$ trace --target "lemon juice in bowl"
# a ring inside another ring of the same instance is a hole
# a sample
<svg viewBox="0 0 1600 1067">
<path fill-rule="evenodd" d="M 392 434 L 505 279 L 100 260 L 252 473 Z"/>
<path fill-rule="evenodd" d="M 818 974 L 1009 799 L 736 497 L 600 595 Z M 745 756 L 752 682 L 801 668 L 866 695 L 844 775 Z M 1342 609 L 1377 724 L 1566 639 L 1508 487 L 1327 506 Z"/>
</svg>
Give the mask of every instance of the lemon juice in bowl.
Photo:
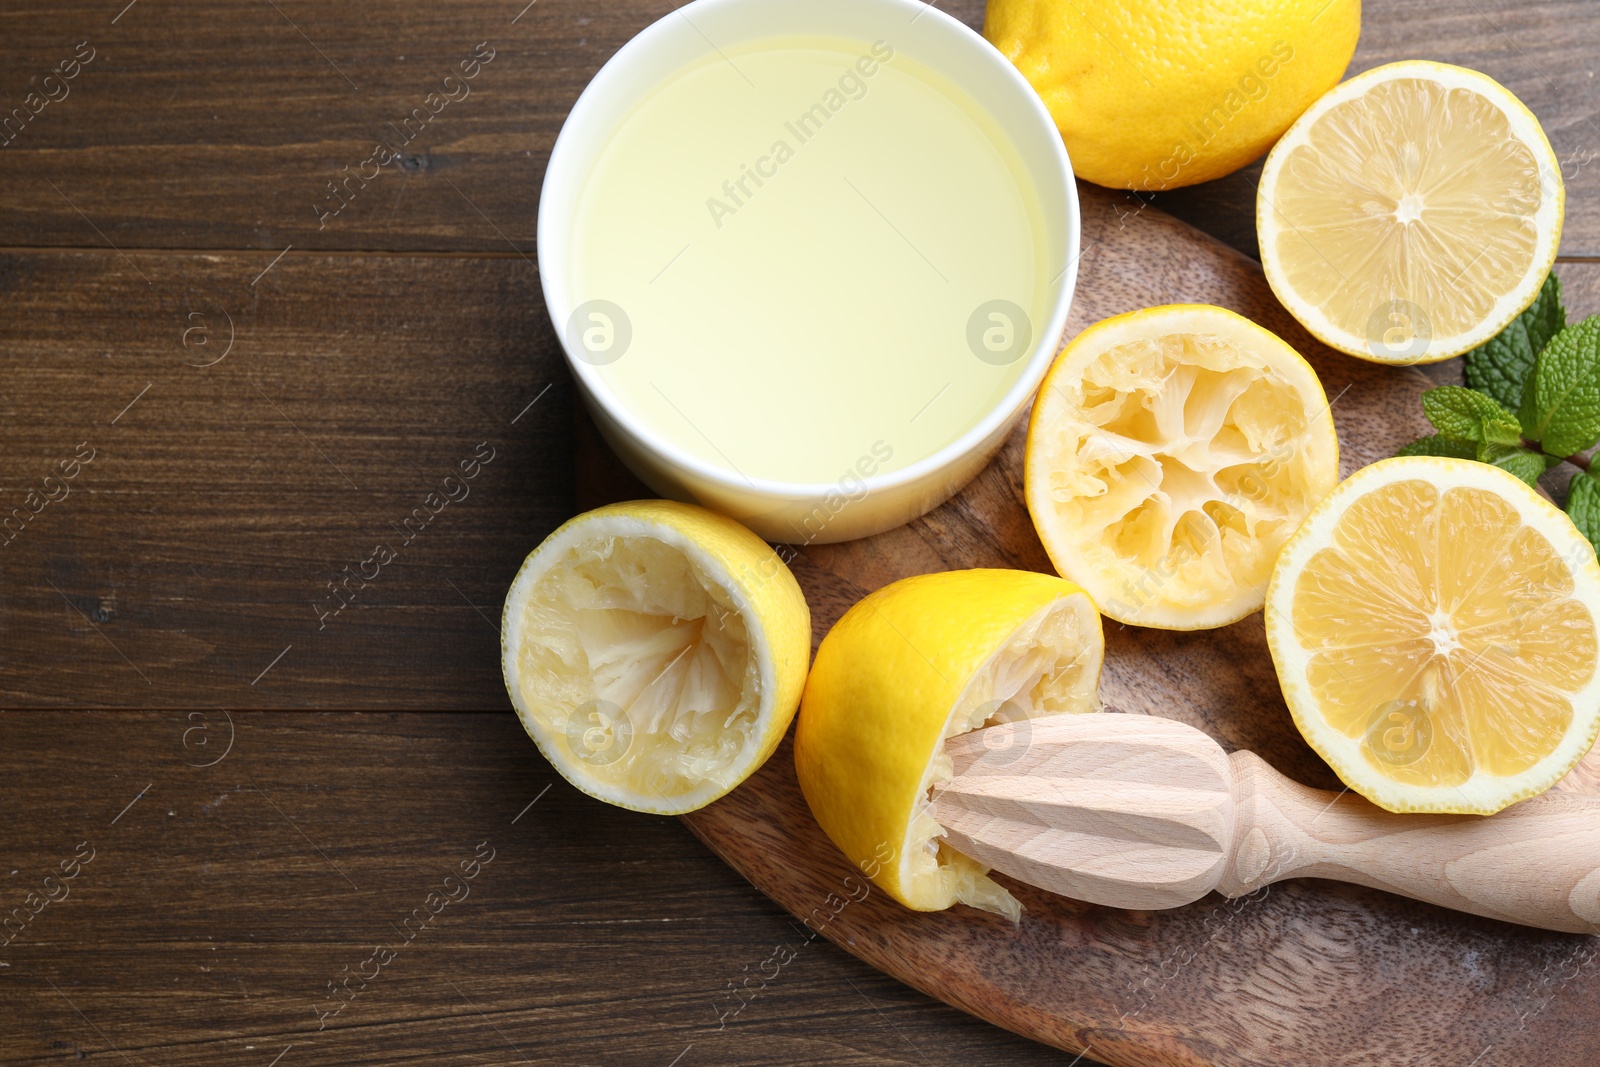
<svg viewBox="0 0 1600 1067">
<path fill-rule="evenodd" d="M 854 4 L 702 0 L 683 9 L 692 28 L 665 19 L 628 46 L 646 49 L 646 59 L 626 64 L 626 90 L 607 87 L 605 129 L 573 132 L 585 109 L 581 100 L 561 136 L 584 138 L 568 162 L 558 141 L 541 206 L 541 265 L 550 312 L 597 425 L 625 461 L 662 495 L 694 499 L 730 514 L 772 541 L 832 541 L 886 529 L 933 507 L 970 478 L 998 446 L 1042 375 L 1064 323 L 1077 255 L 1076 201 L 1064 152 L 1043 108 L 1010 66 L 971 31 L 929 9 L 898 0 Z M 648 38 L 660 28 L 685 43 L 677 63 Z"/>
</svg>

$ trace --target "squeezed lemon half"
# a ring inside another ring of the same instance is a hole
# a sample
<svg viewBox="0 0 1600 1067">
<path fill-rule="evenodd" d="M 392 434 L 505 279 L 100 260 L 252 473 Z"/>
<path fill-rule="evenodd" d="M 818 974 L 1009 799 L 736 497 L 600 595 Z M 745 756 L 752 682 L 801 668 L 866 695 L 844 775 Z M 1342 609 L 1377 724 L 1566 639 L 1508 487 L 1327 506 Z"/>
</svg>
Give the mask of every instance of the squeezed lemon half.
<svg viewBox="0 0 1600 1067">
<path fill-rule="evenodd" d="M 939 910 L 960 902 L 1017 919 L 1021 904 L 978 863 L 939 844 L 943 831 L 931 812 L 930 794 L 953 777 L 953 764 L 943 750 L 944 739 L 988 725 L 1054 714 L 1093 711 L 1104 648 L 1099 616 L 1081 588 L 1058 577 L 1023 571 L 976 569 L 904 578 L 871 594 L 847 611 L 823 639 L 807 684 L 796 729 L 794 749 L 798 781 L 815 818 L 839 848 L 893 898 L 916 910 Z"/>
<path fill-rule="evenodd" d="M 1258 188 L 1257 225 L 1263 267 L 1269 284 L 1287 309 L 1315 336 L 1340 351 L 1376 362 L 1425 364 L 1458 355 L 1490 339 L 1533 301 L 1557 254 L 1564 212 L 1564 187 L 1557 159 L 1535 116 L 1507 89 L 1476 71 L 1428 61 L 1406 61 L 1369 70 L 1326 93 L 1290 128 L 1268 156 Z"/>
<path fill-rule="evenodd" d="M 694 810 L 725 794 L 765 762 L 791 723 L 804 683 L 811 636 L 809 611 L 797 582 L 771 548 L 735 521 L 696 506 L 668 501 L 638 501 L 611 505 L 577 516 L 560 527 L 527 558 L 507 593 L 502 628 L 503 668 L 507 689 L 526 729 L 550 763 L 575 786 L 600 800 L 639 811 L 673 814 Z"/>
<path fill-rule="evenodd" d="M 1261 608 L 1276 553 L 1311 509 L 1338 481 L 1338 444 L 1328 402 L 1313 369 L 1289 346 L 1273 334 L 1229 310 L 1205 305 L 1172 305 L 1115 316 L 1087 329 L 1064 349 L 1042 383 L 1029 425 L 1025 463 L 1025 497 L 1037 531 L 1058 572 L 1085 588 L 1103 613 L 1124 623 L 1174 629 L 1223 626 Z"/>
<path fill-rule="evenodd" d="M 1383 460 L 1357 472 L 1323 502 L 1284 549 L 1267 595 L 1267 636 L 1286 700 L 1300 732 L 1352 789 L 1388 810 L 1489 814 L 1550 787 L 1590 749 L 1600 726 L 1600 682 L 1594 610 L 1600 602 L 1600 568 L 1591 547 L 1566 516 L 1515 476 L 1487 464 L 1432 456 Z"/>
</svg>

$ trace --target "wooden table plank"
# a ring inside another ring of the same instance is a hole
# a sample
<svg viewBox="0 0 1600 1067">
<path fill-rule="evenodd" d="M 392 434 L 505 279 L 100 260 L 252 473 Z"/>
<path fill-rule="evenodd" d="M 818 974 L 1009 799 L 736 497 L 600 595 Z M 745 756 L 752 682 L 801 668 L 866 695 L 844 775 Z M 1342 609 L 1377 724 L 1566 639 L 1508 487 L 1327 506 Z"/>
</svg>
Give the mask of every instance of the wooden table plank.
<svg viewBox="0 0 1600 1067">
<path fill-rule="evenodd" d="M 0 211 L 0 246 L 43 246 L 296 249 L 533 251 L 537 192 L 549 150 L 570 105 L 604 60 L 644 26 L 674 9 L 670 0 L 593 7 L 571 0 L 543 0 L 524 11 L 519 0 L 422 5 L 395 1 L 348 7 L 287 0 L 274 6 L 205 0 L 136 5 L 111 24 L 122 4 L 28 0 L 0 12 L 7 62 L 0 84 L 0 112 L 15 107 L 85 40 L 94 54 L 57 102 L 47 104 L 0 152 L 7 211 Z M 1600 34 L 1600 8 L 1587 0 L 1538 0 L 1490 9 L 1477 0 L 1368 0 L 1353 73 L 1391 60 L 1422 57 L 1474 66 L 1505 82 L 1541 117 L 1569 176 L 1565 256 L 1600 256 L 1600 90 L 1595 86 L 1592 43 Z M 1162 207 L 1253 255 L 1255 167 L 1206 186 L 1159 196 Z M 349 203 L 332 217 L 327 183 L 361 173 L 379 137 L 396 142 L 399 160 L 349 183 Z M 465 88 L 441 80 L 486 41 L 495 56 Z M 403 120 L 436 89 L 461 98 L 441 105 L 404 145 Z M 983 0 L 952 0 L 939 6 L 975 28 L 982 26 Z"/>
<path fill-rule="evenodd" d="M 8 829 L 0 849 L 0 917 L 25 909 L 0 935 L 0 1063 L 55 1064 L 66 1056 L 140 1065 L 237 1063 L 284 1067 L 394 1063 L 638 1064 L 686 1067 L 812 1063 L 856 1067 L 894 1063 L 1062 1064 L 1060 1054 L 989 1026 L 900 986 L 805 931 L 693 841 L 678 821 L 612 809 L 577 793 L 549 769 L 510 714 L 240 713 L 153 712 L 16 712 L 0 714 L 0 815 Z M 714 1003 L 783 945 L 796 953 L 746 1010 L 720 1030 Z M 330 1000 L 328 985 L 364 969 L 352 995 Z M 423 923 L 431 892 L 456 898 Z M 29 892 L 57 897 L 29 915 Z M 380 944 L 394 953 L 388 964 L 366 963 Z"/>
<path fill-rule="evenodd" d="M 641 28 L 674 8 L 667 0 L 598 9 L 570 0 L 543 0 L 517 18 L 525 2 L 386 3 L 352 6 L 299 1 L 241 5 L 214 0 L 136 5 L 111 24 L 121 4 L 77 1 L 66 6 L 40 2 L 8 6 L 0 21 L 8 59 L 0 106 L 9 110 L 85 40 L 91 55 L 60 101 L 49 104 L 0 151 L 0 179 L 16 191 L 0 219 L 0 245 L 203 248 L 459 249 L 533 252 L 535 204 L 546 157 L 571 103 L 607 56 Z M 363 167 L 380 140 L 395 148 L 393 163 Z M 476 75 L 462 82 L 462 62 Z"/>
<path fill-rule="evenodd" d="M 267 269 L 271 257 L 16 253 L 0 256 L 0 375 L 0 705 L 273 706 L 502 709 L 496 624 L 505 589 L 525 554 L 571 510 L 570 383 L 544 316 L 534 271 L 522 258 L 286 256 Z"/>
</svg>

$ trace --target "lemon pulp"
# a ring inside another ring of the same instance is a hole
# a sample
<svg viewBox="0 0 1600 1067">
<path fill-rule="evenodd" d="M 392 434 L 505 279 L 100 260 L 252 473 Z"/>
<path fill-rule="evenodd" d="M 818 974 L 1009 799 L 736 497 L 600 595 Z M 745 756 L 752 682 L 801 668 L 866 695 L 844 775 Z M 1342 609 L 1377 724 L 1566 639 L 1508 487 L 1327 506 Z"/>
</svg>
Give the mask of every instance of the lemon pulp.
<svg viewBox="0 0 1600 1067">
<path fill-rule="evenodd" d="M 1099 640 L 1084 637 L 1099 632 L 1092 605 L 1079 596 L 1062 598 L 1025 621 L 971 677 L 952 710 L 920 785 L 902 848 L 902 882 L 909 897 L 922 901 L 956 901 L 1017 920 L 1022 908 L 1012 895 L 987 875 L 987 868 L 942 844 L 944 830 L 933 814 L 931 798 L 954 778 L 954 765 L 942 745 L 943 740 L 996 724 L 1056 714 L 1089 712 L 1097 707 L 1096 691 L 1102 654 Z"/>
<path fill-rule="evenodd" d="M 681 552 L 651 538 L 630 538 L 625 555 L 617 554 L 618 537 L 601 536 L 575 544 L 531 590 L 526 623 L 539 639 L 521 648 L 523 690 L 531 707 L 570 709 L 564 721 L 552 723 L 559 737 L 595 778 L 634 791 L 655 792 L 669 798 L 688 792 L 729 767 L 747 742 L 757 715 L 754 659 L 742 621 L 728 593 L 696 572 Z M 608 754 L 625 748 L 614 761 Z"/>
<path fill-rule="evenodd" d="M 1594 613 L 1600 602 L 1600 568 L 1592 547 L 1567 516 L 1515 476 L 1488 464 L 1436 457 L 1386 459 L 1355 472 L 1318 506 L 1281 552 L 1267 596 L 1266 634 L 1287 705 L 1301 734 L 1351 788 L 1386 810 L 1489 814 L 1549 788 L 1588 752 L 1600 727 L 1600 678 Z"/>
<path fill-rule="evenodd" d="M 1294 634 L 1303 647 L 1317 650 L 1310 656 L 1306 678 L 1329 724 L 1360 744 L 1361 757 L 1374 769 L 1399 782 L 1436 786 L 1463 784 L 1479 769 L 1503 778 L 1526 771 L 1558 744 L 1573 721 L 1572 695 L 1585 687 L 1594 673 L 1597 650 L 1595 624 L 1589 608 L 1575 598 L 1571 574 L 1548 539 L 1530 527 L 1497 494 L 1463 486 L 1442 491 L 1426 481 L 1401 481 L 1376 489 L 1351 506 L 1333 531 L 1334 544 L 1314 554 L 1295 583 Z"/>
<path fill-rule="evenodd" d="M 1324 394 L 1311 369 L 1284 342 L 1232 312 L 1203 306 L 1175 306 L 1120 316 L 1093 327 L 1070 345 L 1046 379 L 1030 426 L 1027 467 L 1028 506 L 1057 570 L 1086 588 L 1104 613 L 1127 623 L 1185 628 L 1222 625 L 1260 607 L 1278 550 L 1337 479 L 1337 443 Z"/>
<path fill-rule="evenodd" d="M 666 501 L 636 501 L 597 509 L 569 520 L 528 557 L 507 595 L 503 626 L 503 667 L 508 690 L 528 731 L 552 765 L 578 787 L 602 800 L 639 810 L 673 814 L 693 810 L 724 794 L 760 766 L 780 741 L 800 699 L 810 647 L 809 612 L 795 578 L 765 543 L 732 520 L 692 505 Z"/>
<path fill-rule="evenodd" d="M 1335 89 L 1292 128 L 1269 159 L 1261 184 L 1258 214 L 1264 268 L 1284 304 L 1320 339 L 1351 354 L 1386 362 L 1428 362 L 1452 356 L 1487 340 L 1530 302 L 1557 252 L 1564 196 L 1558 164 L 1537 121 L 1510 92 L 1480 73 L 1415 60 L 1370 71 Z"/>
</svg>

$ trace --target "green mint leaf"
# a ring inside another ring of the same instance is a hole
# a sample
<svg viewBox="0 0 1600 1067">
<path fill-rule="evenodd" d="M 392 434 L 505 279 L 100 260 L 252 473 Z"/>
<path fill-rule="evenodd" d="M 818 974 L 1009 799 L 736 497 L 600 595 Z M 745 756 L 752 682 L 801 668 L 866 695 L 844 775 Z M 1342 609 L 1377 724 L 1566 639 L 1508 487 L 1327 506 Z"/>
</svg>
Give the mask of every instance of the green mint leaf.
<svg viewBox="0 0 1600 1067">
<path fill-rule="evenodd" d="M 1522 443 L 1522 426 L 1515 415 L 1486 394 L 1458 386 L 1441 386 L 1422 393 L 1422 403 L 1426 416 L 1441 433 L 1449 437 L 1472 442 L 1514 446 Z"/>
<path fill-rule="evenodd" d="M 1600 548 L 1600 481 L 1590 474 L 1581 472 L 1574 476 L 1569 487 L 1566 509 L 1575 526 L 1592 544 Z"/>
<path fill-rule="evenodd" d="M 1513 474 L 1531 486 L 1536 486 L 1539 477 L 1546 469 L 1544 459 L 1541 455 L 1524 449 L 1515 449 L 1506 452 L 1492 460 L 1492 464 Z"/>
<path fill-rule="evenodd" d="M 1437 434 L 1421 438 L 1407 445 L 1397 452 L 1397 456 L 1438 456 L 1471 460 L 1477 458 L 1477 450 L 1472 442 L 1449 437 L 1442 434 Z"/>
<path fill-rule="evenodd" d="M 1522 445 L 1523 439 L 1520 424 L 1515 415 L 1503 410 L 1501 414 L 1485 418 L 1481 426 L 1485 443 L 1511 446 Z"/>
<path fill-rule="evenodd" d="M 1582 452 L 1600 441 L 1600 316 L 1594 316 L 1561 330 L 1544 348 L 1526 382 L 1520 420 L 1528 437 L 1541 443 L 1544 451 L 1556 456 Z"/>
<path fill-rule="evenodd" d="M 1483 345 L 1466 353 L 1464 372 L 1466 385 L 1490 396 L 1509 409 L 1517 410 L 1522 402 L 1525 383 L 1540 353 L 1554 335 L 1566 326 L 1566 312 L 1561 299 L 1561 284 L 1555 273 L 1550 273 L 1533 302 L 1499 334 Z"/>
</svg>

